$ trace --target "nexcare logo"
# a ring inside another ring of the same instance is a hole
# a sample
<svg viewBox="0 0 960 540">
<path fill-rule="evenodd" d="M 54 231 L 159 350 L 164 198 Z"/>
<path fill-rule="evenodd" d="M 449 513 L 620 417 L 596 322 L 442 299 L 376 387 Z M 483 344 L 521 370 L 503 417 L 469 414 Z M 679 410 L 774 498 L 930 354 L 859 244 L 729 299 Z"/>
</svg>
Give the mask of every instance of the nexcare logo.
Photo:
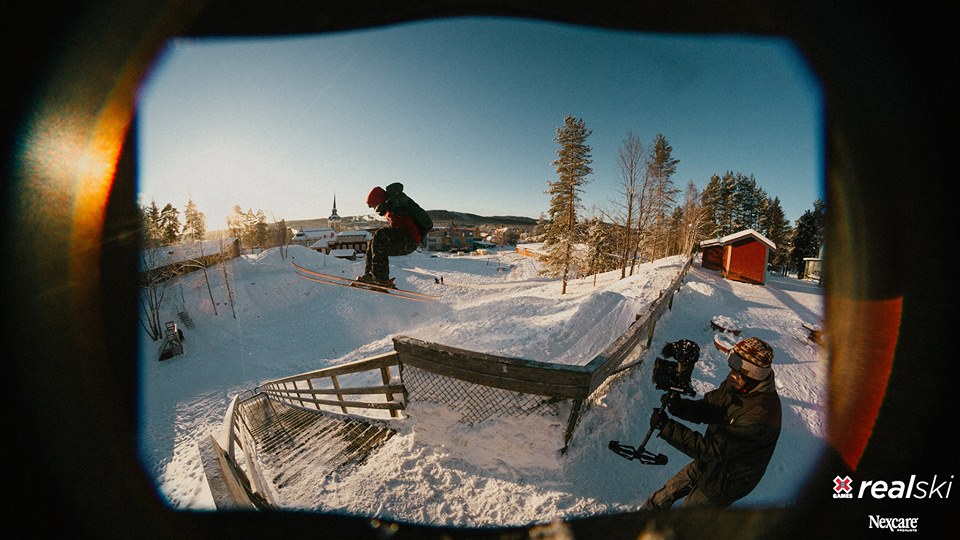
<svg viewBox="0 0 960 540">
<path fill-rule="evenodd" d="M 854 486 L 854 482 L 848 475 L 842 478 L 838 476 L 834 478 L 834 492 L 833 497 L 839 499 L 848 499 L 870 497 L 874 499 L 944 499 L 949 498 L 954 475 L 949 476 L 949 480 L 939 480 L 936 474 L 931 480 L 923 480 L 917 481 L 916 475 L 912 475 L 907 482 L 898 480 L 889 482 L 881 480 L 874 481 L 870 480 L 861 481 L 858 488 Z"/>
<path fill-rule="evenodd" d="M 887 518 L 871 515 L 869 518 L 869 529 L 886 529 L 893 532 L 917 532 L 918 520 L 916 517 L 910 518 Z"/>
</svg>

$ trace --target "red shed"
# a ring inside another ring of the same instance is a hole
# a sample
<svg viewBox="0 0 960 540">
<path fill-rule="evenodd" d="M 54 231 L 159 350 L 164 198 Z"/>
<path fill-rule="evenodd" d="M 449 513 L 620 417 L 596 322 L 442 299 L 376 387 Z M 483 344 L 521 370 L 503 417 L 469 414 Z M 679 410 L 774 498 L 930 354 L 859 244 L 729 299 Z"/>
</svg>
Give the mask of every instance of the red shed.
<svg viewBox="0 0 960 540">
<path fill-rule="evenodd" d="M 703 241 L 700 246 L 704 248 L 702 260 L 702 266 L 706 268 L 719 269 L 723 277 L 732 280 L 757 284 L 764 284 L 769 250 L 776 250 L 776 245 L 771 241 L 753 229 L 748 229 L 714 240 Z M 713 258 L 722 251 L 720 264 L 716 265 Z"/>
</svg>

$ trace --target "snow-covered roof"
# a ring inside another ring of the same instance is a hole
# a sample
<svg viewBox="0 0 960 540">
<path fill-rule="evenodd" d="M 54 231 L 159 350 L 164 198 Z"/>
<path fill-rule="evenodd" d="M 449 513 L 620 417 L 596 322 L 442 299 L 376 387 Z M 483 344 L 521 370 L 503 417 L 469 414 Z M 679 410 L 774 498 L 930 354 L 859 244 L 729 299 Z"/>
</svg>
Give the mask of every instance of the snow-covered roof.
<svg viewBox="0 0 960 540">
<path fill-rule="evenodd" d="M 720 239 L 707 239 L 709 240 L 705 240 L 701 241 L 700 246 L 703 247 L 720 246 L 721 244 L 719 240 Z"/>
<path fill-rule="evenodd" d="M 720 238 L 705 240 L 700 243 L 700 247 L 709 247 L 715 245 L 719 245 L 723 246 L 746 237 L 752 237 L 768 246 L 771 249 L 776 250 L 776 244 L 752 228 L 749 228 Z"/>
<path fill-rule="evenodd" d="M 189 242 L 141 250 L 142 259 L 141 260 L 142 270 L 148 270 L 162 267 L 172 264 L 198 258 L 202 256 L 208 256 L 220 253 L 221 240 L 217 239 L 200 242 Z M 236 241 L 236 237 L 230 237 L 223 240 L 224 249 L 229 249 L 232 243 Z"/>
<path fill-rule="evenodd" d="M 335 236 L 339 239 L 343 237 L 353 237 L 357 236 L 361 237 L 366 240 L 369 240 L 372 236 L 368 231 L 362 230 L 347 230 L 339 232 Z"/>
<path fill-rule="evenodd" d="M 304 228 L 293 230 L 294 237 L 298 239 L 315 239 L 332 238 L 335 234 L 335 230 L 332 228 Z"/>
</svg>

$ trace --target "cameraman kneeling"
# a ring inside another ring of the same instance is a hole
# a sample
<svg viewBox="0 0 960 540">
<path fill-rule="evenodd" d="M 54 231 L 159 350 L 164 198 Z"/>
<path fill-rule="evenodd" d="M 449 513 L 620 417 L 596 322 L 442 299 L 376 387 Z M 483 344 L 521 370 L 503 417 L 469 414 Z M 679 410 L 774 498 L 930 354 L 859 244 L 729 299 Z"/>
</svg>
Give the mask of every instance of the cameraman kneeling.
<svg viewBox="0 0 960 540">
<path fill-rule="evenodd" d="M 726 507 L 750 493 L 762 478 L 777 443 L 781 426 L 781 406 L 772 371 L 773 350 L 768 344 L 757 338 L 748 338 L 738 342 L 728 356 L 730 373 L 717 389 L 707 393 L 702 400 L 677 399 L 664 407 L 677 417 L 694 423 L 707 423 L 708 427 L 703 435 L 669 418 L 663 410 L 655 409 L 650 421 L 651 428 L 660 430 L 659 437 L 693 459 L 645 502 L 643 509 L 666 509 L 685 496 L 682 506 L 707 505 Z"/>
</svg>

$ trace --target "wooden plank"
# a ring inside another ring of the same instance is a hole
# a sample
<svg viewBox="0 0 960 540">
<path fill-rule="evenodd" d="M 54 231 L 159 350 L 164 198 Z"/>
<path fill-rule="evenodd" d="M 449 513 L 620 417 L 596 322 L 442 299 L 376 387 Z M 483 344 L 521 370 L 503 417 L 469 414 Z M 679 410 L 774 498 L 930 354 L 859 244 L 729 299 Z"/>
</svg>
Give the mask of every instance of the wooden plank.
<svg viewBox="0 0 960 540">
<path fill-rule="evenodd" d="M 216 506 L 217 510 L 251 510 L 257 508 L 234 467 L 213 436 L 209 435 L 198 443 L 204 473 Z"/>
<path fill-rule="evenodd" d="M 394 365 L 397 365 L 397 354 L 394 350 L 384 354 L 340 365 L 303 373 L 269 381 L 267 384 L 274 385 L 281 384 L 285 382 L 315 378 L 322 378 L 334 375 L 341 375 L 360 372 L 377 369 Z"/>
<path fill-rule="evenodd" d="M 513 389 L 526 384 L 539 389 L 536 393 L 547 395 L 560 395 L 567 396 L 569 390 L 563 390 L 559 394 L 551 392 L 544 394 L 544 389 L 554 386 L 567 389 L 588 386 L 590 374 L 584 366 L 572 366 L 521 359 L 503 357 L 425 342 L 399 335 L 393 340 L 401 362 L 472 382 L 484 381 L 502 389 L 506 383 Z"/>
<path fill-rule="evenodd" d="M 399 393 L 403 392 L 404 388 L 403 384 L 389 384 L 376 386 L 354 387 L 324 388 L 298 389 L 275 388 L 264 389 L 270 393 L 276 395 L 339 395 L 376 394 L 385 394 Z"/>
<path fill-rule="evenodd" d="M 304 402 L 315 404 L 329 405 L 338 407 L 361 408 L 384 410 L 402 410 L 405 408 L 404 404 L 397 402 L 378 402 L 329 400 L 312 398 L 303 398 Z M 288 396 L 275 396 L 276 399 L 286 403 L 293 404 L 288 401 L 292 399 Z M 265 393 L 269 394 L 272 392 L 265 389 Z"/>
<path fill-rule="evenodd" d="M 579 374 L 578 380 L 570 380 L 571 384 L 543 383 L 533 381 L 519 380 L 501 376 L 460 369 L 447 363 L 436 363 L 416 357 L 406 356 L 403 364 L 453 378 L 481 385 L 508 390 L 552 397 L 573 398 L 585 398 L 589 383 L 589 374 Z"/>
</svg>

